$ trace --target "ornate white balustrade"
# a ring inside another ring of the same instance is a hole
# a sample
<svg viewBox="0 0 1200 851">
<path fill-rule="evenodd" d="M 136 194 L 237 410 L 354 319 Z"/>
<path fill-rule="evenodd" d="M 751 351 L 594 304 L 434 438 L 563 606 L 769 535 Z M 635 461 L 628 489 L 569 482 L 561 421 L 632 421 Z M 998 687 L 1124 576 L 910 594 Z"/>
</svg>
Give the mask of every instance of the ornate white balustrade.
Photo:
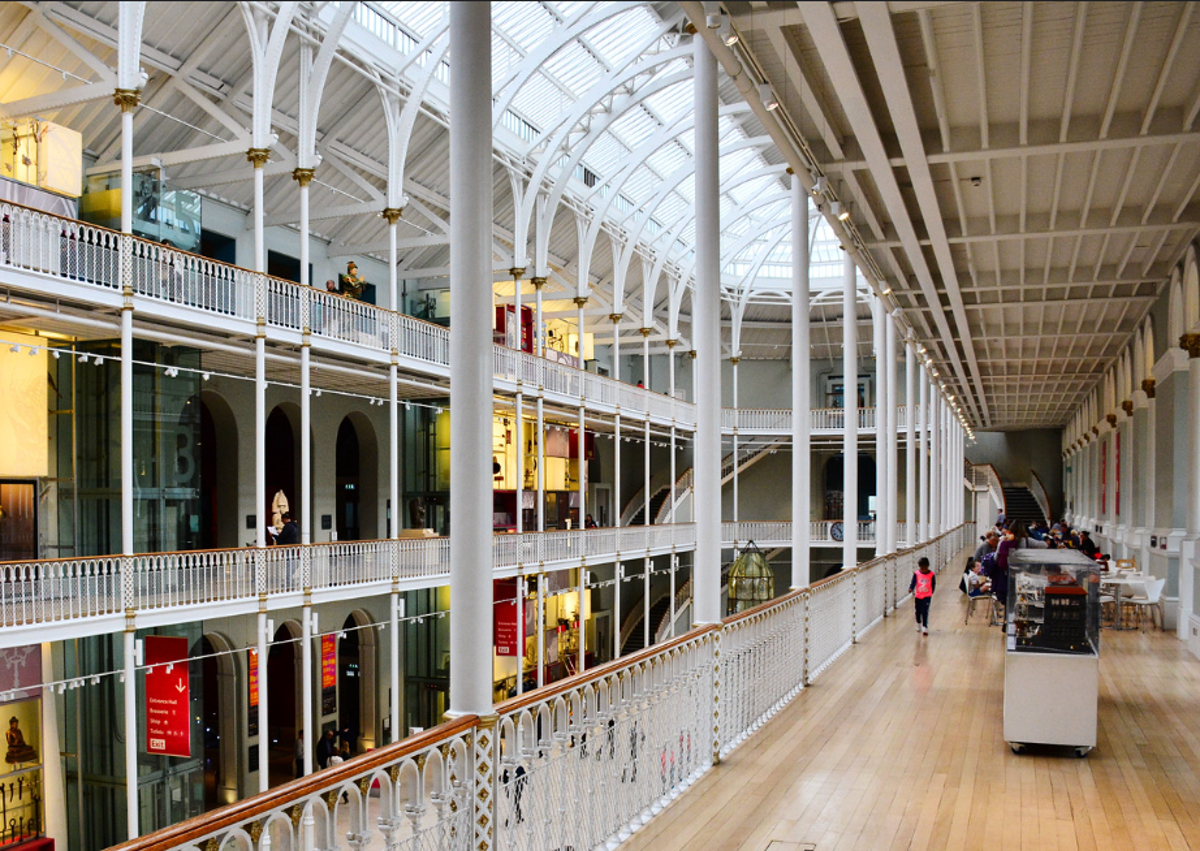
<svg viewBox="0 0 1200 851">
<path fill-rule="evenodd" d="M 116 556 L 0 563 L 0 625 L 10 628 L 0 641 L 16 643 L 21 626 L 31 629 L 84 623 L 91 633 L 107 632 L 130 608 L 142 618 L 173 620 L 183 608 L 224 604 L 229 614 L 255 606 L 260 592 L 289 606 L 308 587 L 316 599 L 389 592 L 394 579 L 404 588 L 428 587 L 449 581 L 449 538 L 355 541 L 290 547 L 246 548 Z M 695 550 L 694 523 L 493 535 L 493 568 L 497 577 L 534 573 Z M 791 522 L 781 521 L 722 523 L 723 546 L 734 547 L 753 542 L 761 547 L 791 547 Z M 810 533 L 813 546 L 837 546 L 835 521 L 812 521 Z M 859 540 L 864 546 L 874 544 L 874 523 L 859 521 Z"/>
<path fill-rule="evenodd" d="M 739 434 L 790 435 L 792 428 L 792 411 L 788 409 L 770 409 L 724 408 L 722 412 L 722 432 L 730 435 L 736 430 Z M 842 434 L 844 427 L 844 410 L 840 408 L 811 409 L 810 433 L 817 436 Z M 858 408 L 859 431 L 874 432 L 877 424 L 876 407 Z M 907 406 L 900 404 L 897 408 L 897 431 L 907 432 Z"/>
<path fill-rule="evenodd" d="M 646 824 L 709 769 L 718 755 L 725 755 L 742 743 L 907 598 L 908 581 L 917 559 L 925 555 L 938 568 L 968 542 L 965 525 L 922 546 L 868 562 L 716 624 L 704 625 L 672 640 L 496 705 L 492 717 L 464 716 L 433 729 L 227 807 L 117 847 L 114 851 L 199 851 L 210 847 L 264 851 L 284 847 L 349 851 L 381 843 L 390 849 L 468 851 L 482 847 L 550 851 L 565 848 L 613 848 Z"/>
<path fill-rule="evenodd" d="M 307 587 L 312 589 L 315 598 L 388 593 L 395 579 L 403 588 L 429 587 L 449 582 L 449 538 L 430 539 L 353 541 L 290 547 L 246 548 L 84 558 L 0 563 L 0 625 L 8 627 L 0 642 L 17 644 L 19 628 L 86 623 L 90 633 L 108 632 L 128 609 L 142 616 L 178 619 L 178 609 L 223 603 L 227 614 L 255 604 L 261 592 L 287 606 Z M 493 535 L 493 567 L 497 577 L 611 562 L 620 557 L 644 557 L 695 549 L 694 524 L 665 525 Z"/>
<path fill-rule="evenodd" d="M 442 379 L 449 375 L 449 331 L 441 326 L 333 293 L 232 266 L 149 241 L 9 203 L 0 204 L 0 266 L 51 276 L 56 283 L 48 288 L 43 277 L 29 284 L 42 297 L 49 293 L 87 305 L 120 307 L 122 254 L 129 253 L 130 284 L 134 297 L 156 303 L 159 311 L 176 319 L 207 328 L 222 327 L 241 336 L 251 332 L 259 314 L 276 334 L 299 336 L 307 326 L 315 346 L 357 346 L 354 353 L 381 364 L 387 362 L 394 347 L 404 368 Z M 601 413 L 619 412 L 633 419 L 646 419 L 688 430 L 695 426 L 695 410 L 691 403 L 519 351 L 496 346 L 494 355 L 497 384 L 503 389 L 545 393 L 575 407 L 582 403 Z"/>
</svg>

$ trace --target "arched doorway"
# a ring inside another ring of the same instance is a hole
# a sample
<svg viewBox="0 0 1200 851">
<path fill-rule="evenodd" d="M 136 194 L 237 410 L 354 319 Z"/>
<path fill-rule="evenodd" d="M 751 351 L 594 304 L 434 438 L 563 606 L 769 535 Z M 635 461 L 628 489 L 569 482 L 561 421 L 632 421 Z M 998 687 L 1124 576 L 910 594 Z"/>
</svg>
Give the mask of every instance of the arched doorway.
<svg viewBox="0 0 1200 851">
<path fill-rule="evenodd" d="M 238 442 L 236 418 L 226 400 L 216 392 L 205 390 L 200 394 L 200 514 L 199 545 L 201 549 L 220 548 L 234 548 L 248 541 L 239 539 L 241 535 L 236 508 L 238 490 Z"/>
<path fill-rule="evenodd" d="M 361 496 L 362 490 L 359 438 L 355 427 L 348 416 L 342 420 L 338 430 L 336 445 L 336 470 L 335 521 L 338 540 L 362 540 Z"/>
<path fill-rule="evenodd" d="M 194 742 L 194 753 L 200 757 L 203 771 L 203 807 L 208 811 L 236 802 L 239 798 L 237 762 L 236 677 L 229 642 L 218 634 L 204 634 L 191 648 L 189 670 L 191 684 L 192 716 L 198 720 L 199 742 Z"/>
<path fill-rule="evenodd" d="M 375 747 L 376 705 L 376 677 L 375 638 L 370 619 L 364 612 L 357 610 L 348 615 L 342 626 L 343 631 L 338 641 L 338 724 L 344 740 L 350 742 L 352 755 Z"/>
<path fill-rule="evenodd" d="M 298 731 L 298 672 L 299 656 L 296 641 L 300 636 L 299 624 L 288 620 L 276 630 L 268 656 L 267 674 L 268 704 L 268 728 L 265 743 L 260 733 L 260 761 L 265 755 L 269 773 L 269 785 L 273 787 L 294 778 L 294 745 Z M 312 746 L 309 731 L 304 730 L 306 746 Z"/>
<path fill-rule="evenodd" d="M 276 493 L 282 490 L 294 512 L 298 507 L 298 492 L 296 488 L 298 456 L 295 433 L 291 419 L 280 405 L 271 411 L 266 424 L 266 505 L 261 507 L 263 513 L 261 522 L 268 523 L 272 520 L 271 504 Z"/>
</svg>

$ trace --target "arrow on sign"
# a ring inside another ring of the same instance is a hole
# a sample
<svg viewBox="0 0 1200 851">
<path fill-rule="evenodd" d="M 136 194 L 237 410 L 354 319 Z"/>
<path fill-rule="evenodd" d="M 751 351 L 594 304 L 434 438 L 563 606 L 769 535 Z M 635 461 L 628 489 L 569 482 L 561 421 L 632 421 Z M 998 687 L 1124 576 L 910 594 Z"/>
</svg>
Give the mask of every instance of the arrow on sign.
<svg viewBox="0 0 1200 851">
<path fill-rule="evenodd" d="M 181 694 L 187 690 L 187 686 L 181 678 L 176 685 L 176 691 Z"/>
</svg>

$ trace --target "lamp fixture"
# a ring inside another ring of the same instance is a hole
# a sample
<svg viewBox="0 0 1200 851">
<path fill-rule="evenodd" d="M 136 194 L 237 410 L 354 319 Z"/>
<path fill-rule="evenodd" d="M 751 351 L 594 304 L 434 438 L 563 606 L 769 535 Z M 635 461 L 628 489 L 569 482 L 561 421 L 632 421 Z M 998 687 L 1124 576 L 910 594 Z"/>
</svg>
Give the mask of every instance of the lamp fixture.
<svg viewBox="0 0 1200 851">
<path fill-rule="evenodd" d="M 765 107 L 769 112 L 774 110 L 780 105 L 773 92 L 772 88 L 769 83 L 762 83 L 757 87 L 759 97 Z"/>
<path fill-rule="evenodd" d="M 89 355 L 86 353 L 82 353 L 78 359 L 78 363 L 87 363 L 89 360 Z"/>
<path fill-rule="evenodd" d="M 840 210 L 842 211 L 835 213 L 838 220 L 843 222 L 847 221 L 850 217 L 850 213 L 848 208 L 844 208 Z"/>
<path fill-rule="evenodd" d="M 734 31 L 727 17 L 722 14 L 720 24 L 718 28 L 718 34 L 727 47 L 731 47 L 737 44 L 740 39 L 739 35 Z"/>
<path fill-rule="evenodd" d="M 826 177 L 821 174 L 813 173 L 812 177 L 813 181 L 813 194 L 818 195 L 822 194 L 828 189 L 828 182 Z"/>
<path fill-rule="evenodd" d="M 14 343 L 10 348 L 10 352 L 14 353 L 18 353 L 20 349 L 19 345 Z"/>
</svg>

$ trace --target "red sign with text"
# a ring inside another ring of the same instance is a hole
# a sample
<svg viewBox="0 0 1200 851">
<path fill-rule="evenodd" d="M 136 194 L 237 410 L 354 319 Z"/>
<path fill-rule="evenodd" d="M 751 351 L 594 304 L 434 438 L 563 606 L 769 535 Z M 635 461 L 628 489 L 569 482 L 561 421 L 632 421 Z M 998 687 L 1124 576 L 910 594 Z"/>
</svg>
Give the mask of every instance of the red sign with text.
<svg viewBox="0 0 1200 851">
<path fill-rule="evenodd" d="M 248 664 L 249 678 L 249 705 L 252 710 L 256 710 L 259 704 L 259 690 L 258 651 L 252 647 L 249 651 L 249 660 Z"/>
<path fill-rule="evenodd" d="M 518 608 L 516 600 L 517 592 L 517 580 L 513 578 L 494 580 L 494 639 L 495 651 L 498 656 L 518 656 L 518 641 L 517 616 Z"/>
<path fill-rule="evenodd" d="M 337 683 L 336 635 L 322 635 L 321 642 L 321 655 L 322 689 L 336 689 Z"/>
<path fill-rule="evenodd" d="M 145 679 L 147 704 L 146 753 L 191 758 L 188 655 L 189 639 L 181 637 L 146 636 L 145 641 L 145 662 L 149 667 Z"/>
</svg>

